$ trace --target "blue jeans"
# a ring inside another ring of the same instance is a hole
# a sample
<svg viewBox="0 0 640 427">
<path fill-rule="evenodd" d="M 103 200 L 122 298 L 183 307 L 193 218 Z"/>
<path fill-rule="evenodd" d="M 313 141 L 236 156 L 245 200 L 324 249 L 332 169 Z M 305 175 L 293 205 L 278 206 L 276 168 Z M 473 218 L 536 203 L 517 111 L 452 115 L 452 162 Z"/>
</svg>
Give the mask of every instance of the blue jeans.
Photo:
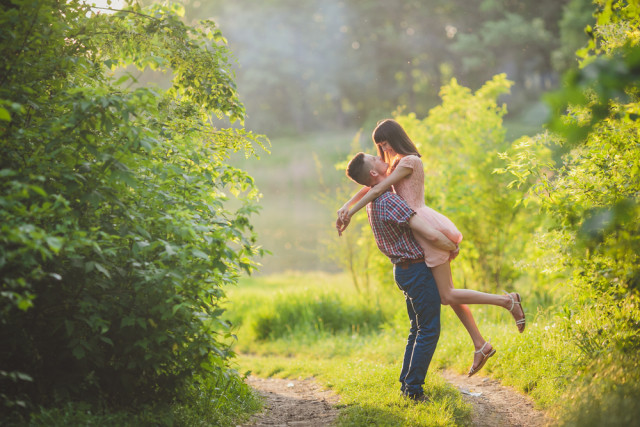
<svg viewBox="0 0 640 427">
<path fill-rule="evenodd" d="M 440 298 L 436 283 L 431 271 L 424 263 L 417 263 L 402 267 L 394 266 L 394 276 L 396 283 L 405 296 L 410 323 L 410 331 L 406 345 L 400 380 L 404 394 L 415 396 L 423 394 L 423 384 L 440 335 Z"/>
</svg>

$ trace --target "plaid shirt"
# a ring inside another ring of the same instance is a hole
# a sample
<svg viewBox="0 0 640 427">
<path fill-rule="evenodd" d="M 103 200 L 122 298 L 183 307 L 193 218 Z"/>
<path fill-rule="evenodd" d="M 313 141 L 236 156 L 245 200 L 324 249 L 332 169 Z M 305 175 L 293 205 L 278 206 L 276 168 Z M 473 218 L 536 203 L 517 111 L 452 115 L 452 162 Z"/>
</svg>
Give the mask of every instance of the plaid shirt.
<svg viewBox="0 0 640 427">
<path fill-rule="evenodd" d="M 395 264 L 406 261 L 424 258 L 424 253 L 422 249 L 415 239 L 409 227 L 409 220 L 415 213 L 403 199 L 395 193 L 387 191 L 367 205 L 367 211 L 376 242 L 380 250 Z"/>
</svg>

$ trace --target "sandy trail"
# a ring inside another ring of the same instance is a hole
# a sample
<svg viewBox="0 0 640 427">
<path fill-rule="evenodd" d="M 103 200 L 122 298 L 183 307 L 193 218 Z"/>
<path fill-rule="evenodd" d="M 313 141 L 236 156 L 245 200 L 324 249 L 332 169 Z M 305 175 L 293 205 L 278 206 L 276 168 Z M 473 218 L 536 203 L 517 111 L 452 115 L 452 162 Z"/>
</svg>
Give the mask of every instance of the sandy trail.
<svg viewBox="0 0 640 427">
<path fill-rule="evenodd" d="M 259 392 L 265 399 L 265 409 L 241 427 L 278 426 L 294 426 L 317 427 L 330 425 L 337 419 L 338 411 L 335 406 L 340 399 L 329 390 L 325 390 L 312 379 L 285 379 L 271 378 L 265 379 L 252 376 L 247 379 L 247 383 Z M 508 387 L 501 385 L 499 381 L 477 375 L 471 378 L 448 371 L 440 371 L 445 380 L 461 391 L 464 399 L 473 405 L 472 427 L 540 427 L 546 425 L 549 421 L 544 412 L 535 409 L 531 399 Z"/>
</svg>

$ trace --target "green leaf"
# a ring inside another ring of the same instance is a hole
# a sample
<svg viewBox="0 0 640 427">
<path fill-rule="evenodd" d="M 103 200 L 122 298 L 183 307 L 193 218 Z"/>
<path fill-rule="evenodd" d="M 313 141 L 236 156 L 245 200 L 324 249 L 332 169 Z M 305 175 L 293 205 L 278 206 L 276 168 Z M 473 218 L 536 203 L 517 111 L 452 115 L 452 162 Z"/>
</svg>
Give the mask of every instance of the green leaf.
<svg viewBox="0 0 640 427">
<path fill-rule="evenodd" d="M 114 346 L 114 345 L 113 341 L 109 338 L 104 336 L 100 336 L 99 339 L 104 342 L 112 346 Z"/>
<path fill-rule="evenodd" d="M 145 330 L 147 329 L 147 323 L 144 318 L 137 318 L 136 321 L 139 326 Z"/>
<path fill-rule="evenodd" d="M 33 382 L 33 378 L 29 375 L 25 373 L 21 372 L 17 372 L 17 377 L 21 380 L 31 382 Z"/>
<path fill-rule="evenodd" d="M 60 238 L 53 236 L 46 236 L 45 240 L 47 244 L 52 251 L 57 254 L 61 249 L 63 246 L 63 240 Z"/>
<path fill-rule="evenodd" d="M 20 298 L 17 305 L 19 310 L 26 311 L 33 307 L 33 302 L 28 298 Z"/>
<path fill-rule="evenodd" d="M 68 336 L 72 336 L 74 332 L 75 328 L 75 326 L 73 322 L 69 320 L 65 320 L 64 322 L 66 331 Z"/>
<path fill-rule="evenodd" d="M 120 326 L 121 328 L 124 327 L 131 326 L 135 325 L 136 319 L 135 321 L 135 316 L 126 316 L 122 318 Z"/>
<path fill-rule="evenodd" d="M 0 107 L 0 120 L 1 120 L 9 122 L 11 121 L 11 116 L 9 112 L 9 111 L 2 107 Z"/>
<path fill-rule="evenodd" d="M 193 249 L 195 250 L 192 250 L 192 254 L 197 257 L 202 259 L 207 260 L 209 259 L 209 256 L 205 253 L 197 249 Z"/>
<path fill-rule="evenodd" d="M 73 348 L 72 353 L 76 359 L 80 360 L 84 358 L 86 354 L 86 352 L 84 348 L 80 346 L 77 346 Z"/>
<path fill-rule="evenodd" d="M 30 185 L 29 188 L 33 191 L 42 196 L 46 198 L 47 194 L 41 187 L 34 185 Z"/>
<path fill-rule="evenodd" d="M 107 269 L 100 264 L 98 263 L 94 263 L 95 268 L 102 273 L 108 278 L 111 278 L 111 276 Z"/>
<path fill-rule="evenodd" d="M 174 249 L 173 250 L 173 245 L 166 243 L 164 247 L 165 247 L 165 252 L 169 255 L 175 255 L 176 253 Z"/>
</svg>

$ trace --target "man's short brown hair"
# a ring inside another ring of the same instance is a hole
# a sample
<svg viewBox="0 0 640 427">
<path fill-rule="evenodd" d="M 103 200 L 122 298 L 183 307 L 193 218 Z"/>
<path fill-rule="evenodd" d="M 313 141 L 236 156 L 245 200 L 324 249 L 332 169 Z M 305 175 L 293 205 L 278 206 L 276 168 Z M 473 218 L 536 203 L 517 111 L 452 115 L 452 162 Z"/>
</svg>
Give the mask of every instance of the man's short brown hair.
<svg viewBox="0 0 640 427">
<path fill-rule="evenodd" d="M 370 186 L 370 174 L 371 166 L 365 162 L 365 153 L 359 151 L 352 159 L 347 166 L 346 175 L 351 179 L 357 183 L 366 186 Z"/>
</svg>

